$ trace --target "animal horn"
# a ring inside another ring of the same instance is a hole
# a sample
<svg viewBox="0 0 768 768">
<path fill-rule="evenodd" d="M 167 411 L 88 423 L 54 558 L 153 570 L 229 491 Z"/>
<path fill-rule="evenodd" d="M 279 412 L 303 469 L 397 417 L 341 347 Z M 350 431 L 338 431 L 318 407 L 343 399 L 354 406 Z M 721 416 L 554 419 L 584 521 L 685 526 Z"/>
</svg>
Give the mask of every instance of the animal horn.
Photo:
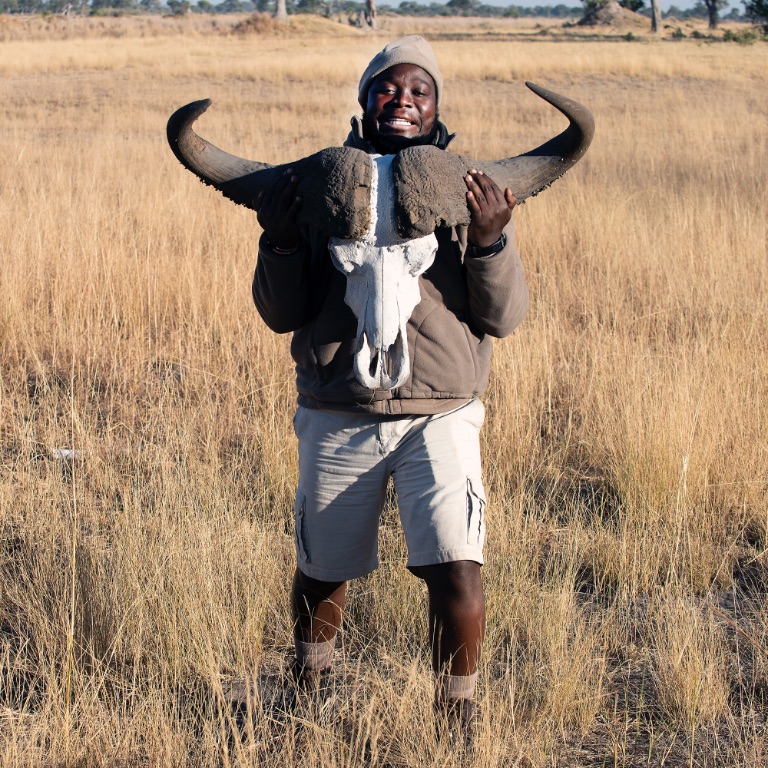
<svg viewBox="0 0 768 768">
<path fill-rule="evenodd" d="M 327 235 L 343 238 L 360 238 L 367 230 L 370 223 L 369 201 L 372 170 L 370 158 L 360 150 L 343 147 L 332 147 L 290 164 L 274 165 L 244 159 L 227 153 L 197 135 L 191 126 L 212 104 L 209 98 L 183 106 L 171 115 L 167 124 L 167 138 L 172 151 L 181 164 L 207 184 L 217 189 L 234 202 L 255 210 L 255 202 L 259 192 L 268 190 L 288 168 L 292 168 L 298 178 L 297 193 L 302 200 L 297 219 L 300 225 L 312 224 Z"/>
<path fill-rule="evenodd" d="M 531 82 L 526 82 L 527 87 L 566 116 L 571 123 L 562 133 L 533 150 L 517 157 L 499 160 L 487 165 L 487 172 L 501 188 L 510 187 L 520 203 L 546 189 L 582 158 L 589 147 L 594 135 L 594 117 L 584 106 L 571 99 L 548 90 Z"/>
<path fill-rule="evenodd" d="M 213 186 L 235 202 L 250 208 L 257 193 L 276 180 L 277 174 L 259 174 L 274 167 L 269 164 L 251 161 L 229 154 L 210 143 L 196 134 L 192 127 L 194 123 L 212 104 L 211 99 L 203 99 L 179 108 L 169 119 L 167 125 L 167 138 L 172 151 L 182 165 L 201 179 L 205 184 Z"/>
</svg>

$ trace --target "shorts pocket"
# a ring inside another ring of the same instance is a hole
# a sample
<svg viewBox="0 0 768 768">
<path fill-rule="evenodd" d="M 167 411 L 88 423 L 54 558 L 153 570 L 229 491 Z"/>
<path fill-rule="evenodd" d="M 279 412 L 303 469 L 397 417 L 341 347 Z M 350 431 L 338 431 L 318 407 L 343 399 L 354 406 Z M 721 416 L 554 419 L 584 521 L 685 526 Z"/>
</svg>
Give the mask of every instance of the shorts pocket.
<svg viewBox="0 0 768 768">
<path fill-rule="evenodd" d="M 485 532 L 485 524 L 484 517 L 486 500 L 485 502 L 484 490 L 481 483 L 477 481 L 473 483 L 472 479 L 467 478 L 467 544 L 475 546 L 482 546 L 484 542 Z"/>
<path fill-rule="evenodd" d="M 309 551 L 307 546 L 306 515 L 306 497 L 302 492 L 297 492 L 294 506 L 295 528 L 295 541 L 297 556 L 300 562 L 311 563 Z"/>
</svg>

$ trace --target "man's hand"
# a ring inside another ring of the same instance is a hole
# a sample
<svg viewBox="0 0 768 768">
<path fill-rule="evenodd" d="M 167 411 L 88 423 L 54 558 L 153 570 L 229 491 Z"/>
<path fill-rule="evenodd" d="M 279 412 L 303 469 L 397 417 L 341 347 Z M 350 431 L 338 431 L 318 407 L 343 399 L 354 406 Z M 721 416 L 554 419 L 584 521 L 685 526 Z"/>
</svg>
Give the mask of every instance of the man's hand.
<svg viewBox="0 0 768 768">
<path fill-rule="evenodd" d="M 479 248 L 485 248 L 497 242 L 501 236 L 504 228 L 509 222 L 517 200 L 510 188 L 506 188 L 503 193 L 496 183 L 481 171 L 472 169 L 464 179 L 468 189 L 466 199 L 471 215 L 471 220 L 467 232 L 469 242 Z"/>
<path fill-rule="evenodd" d="M 297 247 L 299 240 L 299 235 L 296 217 L 302 200 L 296 193 L 298 178 L 293 173 L 293 169 L 288 168 L 269 190 L 260 192 L 255 201 L 255 205 L 257 212 L 257 218 L 272 246 L 281 250 L 290 251 Z"/>
</svg>

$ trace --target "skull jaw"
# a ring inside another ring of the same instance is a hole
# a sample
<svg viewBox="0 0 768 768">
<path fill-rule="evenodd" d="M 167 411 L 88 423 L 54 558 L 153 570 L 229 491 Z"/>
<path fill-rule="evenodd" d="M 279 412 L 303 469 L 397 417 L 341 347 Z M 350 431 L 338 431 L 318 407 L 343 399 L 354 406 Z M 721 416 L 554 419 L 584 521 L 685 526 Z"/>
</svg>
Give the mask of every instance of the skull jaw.
<svg viewBox="0 0 768 768">
<path fill-rule="evenodd" d="M 358 347 L 354 359 L 354 374 L 359 383 L 369 389 L 375 390 L 380 389 L 393 390 L 403 385 L 407 380 L 410 373 L 407 339 L 405 329 L 402 325 L 393 344 L 387 347 L 378 347 L 371 343 L 365 331 L 359 335 Z"/>
</svg>

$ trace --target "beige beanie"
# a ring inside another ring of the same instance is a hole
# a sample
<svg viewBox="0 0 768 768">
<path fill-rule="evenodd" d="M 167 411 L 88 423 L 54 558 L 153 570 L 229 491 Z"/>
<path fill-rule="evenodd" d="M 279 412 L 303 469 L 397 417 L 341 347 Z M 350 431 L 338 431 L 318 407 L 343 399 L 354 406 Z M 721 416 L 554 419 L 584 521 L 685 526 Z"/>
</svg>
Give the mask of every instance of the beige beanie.
<svg viewBox="0 0 768 768">
<path fill-rule="evenodd" d="M 419 35 L 407 35 L 387 44 L 371 61 L 362 76 L 359 84 L 358 101 L 365 111 L 368 91 L 372 80 L 383 71 L 398 64 L 412 64 L 422 68 L 432 77 L 436 87 L 436 104 L 439 106 L 443 85 L 443 79 L 434 53 L 429 43 Z"/>
</svg>

